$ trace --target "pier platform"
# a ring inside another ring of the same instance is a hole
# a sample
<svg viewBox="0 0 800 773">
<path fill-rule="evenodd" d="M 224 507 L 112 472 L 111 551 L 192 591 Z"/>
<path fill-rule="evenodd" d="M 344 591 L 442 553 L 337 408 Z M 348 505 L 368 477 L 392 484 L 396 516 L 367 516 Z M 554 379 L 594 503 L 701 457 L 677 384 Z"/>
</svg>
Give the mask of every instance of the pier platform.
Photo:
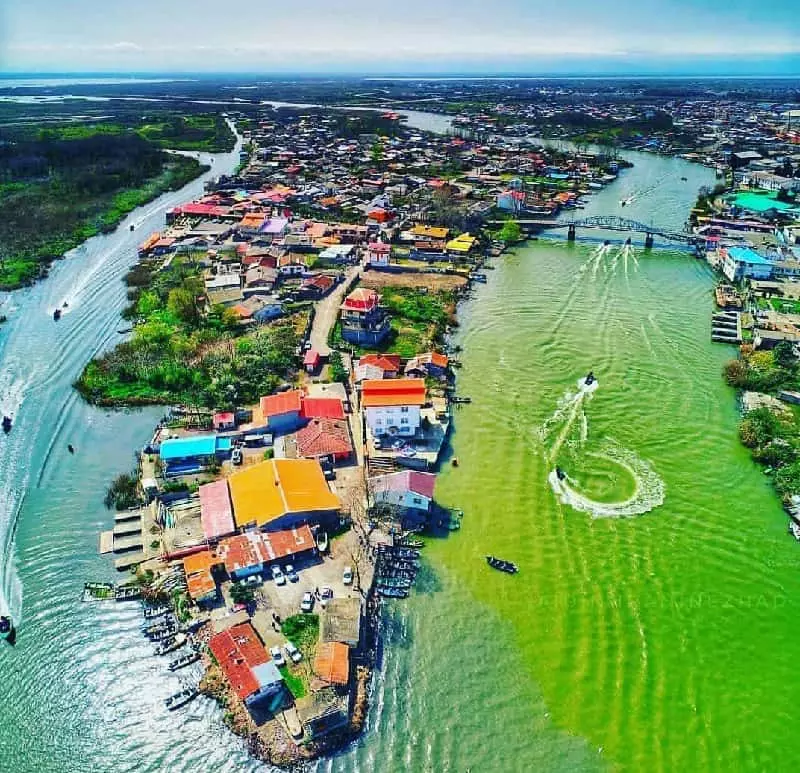
<svg viewBox="0 0 800 773">
<path fill-rule="evenodd" d="M 138 552 L 134 553 L 130 553 L 115 560 L 115 569 L 118 571 L 125 571 L 137 566 L 145 560 L 145 556 L 143 552 Z"/>
<path fill-rule="evenodd" d="M 100 532 L 99 545 L 99 550 L 100 554 L 107 554 L 113 552 L 113 541 L 114 535 L 112 530 Z"/>
</svg>

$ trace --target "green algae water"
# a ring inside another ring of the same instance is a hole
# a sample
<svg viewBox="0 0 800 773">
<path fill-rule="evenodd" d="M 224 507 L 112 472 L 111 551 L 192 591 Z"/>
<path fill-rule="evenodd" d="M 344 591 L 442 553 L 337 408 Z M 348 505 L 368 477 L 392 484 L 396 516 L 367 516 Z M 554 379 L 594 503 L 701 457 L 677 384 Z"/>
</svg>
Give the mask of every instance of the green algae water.
<svg viewBox="0 0 800 773">
<path fill-rule="evenodd" d="M 452 445 L 461 465 L 443 470 L 436 497 L 465 511 L 461 532 L 425 547 L 426 564 L 412 598 L 385 607 L 382 650 L 366 732 L 355 744 L 315 769 L 340 773 L 575 771 L 789 771 L 800 766 L 800 742 L 791 731 L 798 694 L 792 654 L 800 631 L 800 554 L 770 487 L 736 439 L 736 395 L 721 382 L 720 367 L 735 350 L 710 343 L 711 274 L 684 251 L 623 252 L 619 233 L 602 255 L 597 243 L 534 242 L 496 260 L 488 282 L 461 308 L 459 392 L 474 401 L 457 413 Z M 140 634 L 136 605 L 89 605 L 78 601 L 85 579 L 116 579 L 110 560 L 97 555 L 97 533 L 112 522 L 101 501 L 106 482 L 131 463 L 131 449 L 146 442 L 160 411 L 109 413 L 83 405 L 69 386 L 93 352 L 113 344 L 126 291 L 119 281 L 145 231 L 161 226 L 164 209 L 200 191 L 200 182 L 131 216 L 138 228 L 89 241 L 40 285 L 4 299 L 9 321 L 0 332 L 0 402 L 15 415 L 15 428 L 2 445 L 3 599 L 21 622 L 17 647 L 0 646 L 0 770 L 22 773 L 266 771 L 224 727 L 221 711 L 204 697 L 171 714 L 161 701 L 179 685 Z M 709 171 L 680 162 L 636 154 L 635 167 L 595 198 L 584 214 L 620 214 L 618 200 L 631 199 L 623 215 L 680 229 L 698 186 L 709 183 Z M 492 571 L 483 558 L 489 552 L 517 562 L 522 570 L 514 578 Z M 581 395 L 580 379 L 592 368 L 598 380 L 593 392 Z M 71 306 L 57 327 L 50 314 L 66 298 Z M 238 161 L 236 152 L 215 164 L 218 173 Z M 555 466 L 563 468 L 565 481 L 553 480 Z"/>
</svg>

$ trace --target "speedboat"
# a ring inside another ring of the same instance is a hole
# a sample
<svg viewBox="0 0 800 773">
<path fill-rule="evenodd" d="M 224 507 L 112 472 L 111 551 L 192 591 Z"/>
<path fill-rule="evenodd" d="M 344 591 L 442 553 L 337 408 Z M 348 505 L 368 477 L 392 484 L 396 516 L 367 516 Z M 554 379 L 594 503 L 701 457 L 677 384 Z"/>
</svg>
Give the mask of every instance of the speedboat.
<svg viewBox="0 0 800 773">
<path fill-rule="evenodd" d="M 198 691 L 193 688 L 186 688 L 165 699 L 165 705 L 168 710 L 174 710 L 186 704 L 198 696 Z"/>
<path fill-rule="evenodd" d="M 593 371 L 590 371 L 585 378 L 584 381 L 585 386 L 591 386 L 594 382 L 596 380 L 594 376 Z"/>
<path fill-rule="evenodd" d="M 487 555 L 486 560 L 490 567 L 513 575 L 519 571 L 517 565 L 512 562 L 508 561 L 489 555 Z"/>
<path fill-rule="evenodd" d="M 5 434 L 10 432 L 12 428 L 12 419 L 8 415 L 4 415 L 2 421 L 2 428 Z"/>
<path fill-rule="evenodd" d="M 8 616 L 4 615 L 0 617 L 0 635 L 5 637 L 7 642 L 12 645 L 16 642 L 16 629 L 11 618 Z"/>
<path fill-rule="evenodd" d="M 555 470 L 557 477 L 559 481 L 562 481 L 566 479 L 566 474 L 560 467 L 556 467 L 556 470 Z"/>
</svg>

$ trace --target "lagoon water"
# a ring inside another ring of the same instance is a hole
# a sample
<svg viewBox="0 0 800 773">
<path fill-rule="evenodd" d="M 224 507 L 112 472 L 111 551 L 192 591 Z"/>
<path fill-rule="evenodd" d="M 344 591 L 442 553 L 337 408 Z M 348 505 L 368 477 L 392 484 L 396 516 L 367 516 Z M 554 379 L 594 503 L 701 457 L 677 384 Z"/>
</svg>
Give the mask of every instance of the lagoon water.
<svg viewBox="0 0 800 773">
<path fill-rule="evenodd" d="M 458 390 L 474 402 L 458 412 L 452 448 L 461 465 L 443 470 L 437 498 L 465 510 L 462 531 L 425 548 L 426 566 L 412 599 L 386 607 L 381 670 L 376 679 L 368 732 L 351 748 L 316 767 L 321 771 L 663 771 L 792 770 L 800 766 L 800 745 L 790 730 L 798 695 L 792 653 L 800 631 L 800 555 L 767 482 L 737 442 L 735 394 L 721 383 L 720 368 L 734 350 L 709 342 L 712 277 L 703 263 L 674 248 L 623 255 L 619 244 L 601 255 L 596 244 L 540 240 L 498 259 L 487 283 L 463 306 L 456 340 L 463 348 Z M 196 192 L 196 187 L 154 203 L 136 231 L 93 240 L 56 267 L 47 282 L 4 299 L 9 321 L 0 331 L 0 402 L 17 418 L 14 432 L 1 440 L 2 526 L 8 542 L 17 523 L 15 543 L 5 551 L 4 598 L 21 620 L 18 645 L 0 647 L 0 769 L 22 773 L 104 771 L 265 771 L 224 728 L 220 710 L 202 698 L 172 715 L 161 702 L 178 684 L 140 635 L 136 605 L 88 606 L 78 601 L 84 579 L 115 579 L 110 561 L 97 555 L 97 532 L 112 522 L 101 501 L 107 480 L 130 465 L 132 449 L 146 441 L 160 411 L 107 412 L 85 407 L 69 387 L 89 355 L 114 342 L 125 291 L 119 280 L 145 231 L 161 226 L 165 207 Z M 583 214 L 618 214 L 680 228 L 699 185 L 711 182 L 709 170 L 672 160 L 635 154 L 636 167 L 595 198 Z M 585 509 L 564 505 L 553 490 L 552 470 L 558 463 Z M 516 561 L 522 569 L 514 578 L 487 569 L 486 552 Z M 618 518 L 619 505 L 639 492 L 653 510 Z M 597 391 L 575 403 L 578 379 L 592 368 L 598 379 Z M 49 315 L 66 298 L 71 307 L 58 325 Z M 660 482 L 663 503 L 651 485 Z"/>
</svg>

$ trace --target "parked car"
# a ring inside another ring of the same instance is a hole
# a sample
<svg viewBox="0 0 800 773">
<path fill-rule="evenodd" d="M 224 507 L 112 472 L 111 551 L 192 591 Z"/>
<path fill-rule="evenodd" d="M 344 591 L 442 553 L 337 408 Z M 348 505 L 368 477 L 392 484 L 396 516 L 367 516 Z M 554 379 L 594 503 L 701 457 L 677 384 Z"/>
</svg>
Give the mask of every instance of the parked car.
<svg viewBox="0 0 800 773">
<path fill-rule="evenodd" d="M 302 655 L 298 649 L 289 641 L 287 641 L 284 646 L 284 650 L 293 663 L 299 663 L 302 659 Z"/>
<path fill-rule="evenodd" d="M 281 569 L 278 565 L 272 565 L 271 570 L 272 576 L 276 584 L 280 586 L 286 584 L 286 578 Z"/>
<path fill-rule="evenodd" d="M 322 609 L 326 608 L 328 601 L 334 597 L 332 588 L 326 586 L 322 586 L 320 593 L 320 602 Z"/>
<path fill-rule="evenodd" d="M 351 566 L 346 566 L 343 571 L 343 583 L 346 585 L 351 585 L 353 582 L 353 570 Z"/>
<path fill-rule="evenodd" d="M 275 665 L 280 668 L 286 664 L 286 661 L 280 647 L 278 646 L 274 646 L 269 649 L 270 656 Z"/>
<path fill-rule="evenodd" d="M 290 582 L 298 582 L 299 578 L 295 570 L 294 569 L 293 565 L 289 564 L 284 567 L 284 573 Z"/>
<path fill-rule="evenodd" d="M 300 606 L 301 611 L 307 613 L 312 611 L 314 606 L 314 597 L 312 593 L 307 591 L 303 595 L 303 597 Z"/>
<path fill-rule="evenodd" d="M 231 457 L 231 461 L 233 465 L 241 465 L 243 461 L 243 454 L 241 449 L 237 447 L 233 449 L 232 455 Z"/>
</svg>

